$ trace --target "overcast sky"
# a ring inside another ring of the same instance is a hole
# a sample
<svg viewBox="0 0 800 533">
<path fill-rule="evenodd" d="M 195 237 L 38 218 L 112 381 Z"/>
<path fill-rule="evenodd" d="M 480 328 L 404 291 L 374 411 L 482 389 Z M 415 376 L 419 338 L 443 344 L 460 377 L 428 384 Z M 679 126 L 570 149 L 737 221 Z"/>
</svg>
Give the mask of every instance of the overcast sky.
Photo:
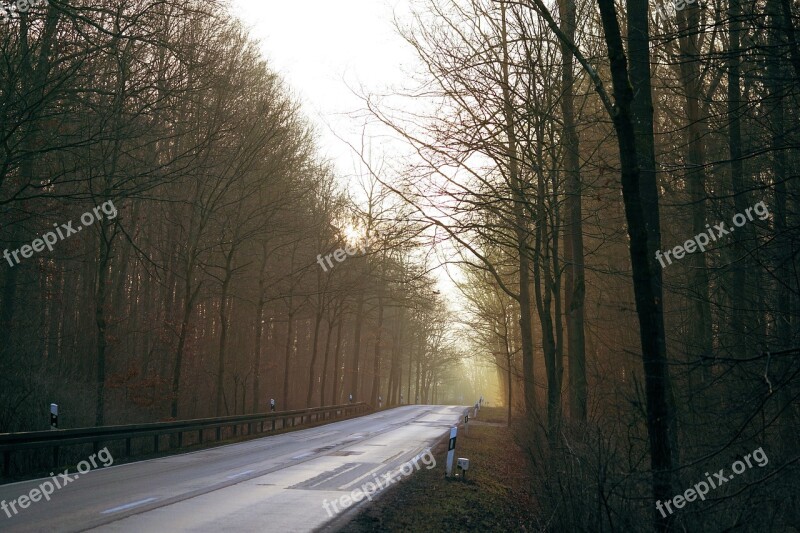
<svg viewBox="0 0 800 533">
<path fill-rule="evenodd" d="M 393 20 L 395 12 L 403 19 L 408 12 L 410 0 L 307 0 L 300 2 L 281 0 L 231 0 L 237 15 L 250 28 L 252 37 L 260 41 L 263 52 L 274 70 L 282 74 L 304 104 L 304 112 L 317 125 L 323 152 L 335 161 L 340 172 L 350 174 L 354 172 L 352 151 L 330 131 L 356 144 L 360 141 L 358 122 L 342 115 L 364 107 L 350 89 L 362 86 L 369 92 L 382 92 L 388 87 L 404 84 L 404 73 L 415 69 L 415 56 L 413 51 L 394 29 Z"/>
<path fill-rule="evenodd" d="M 408 74 L 420 70 L 413 48 L 397 33 L 393 22 L 395 17 L 407 22 L 412 0 L 307 0 L 302 3 L 282 0 L 231 0 L 236 13 L 249 29 L 252 37 L 260 41 L 262 51 L 274 70 L 283 75 L 303 104 L 304 112 L 316 125 L 323 154 L 334 161 L 341 177 L 348 179 L 364 171 L 360 169 L 354 152 L 339 136 L 357 147 L 361 141 L 362 121 L 347 115 L 363 108 L 363 102 L 353 93 L 353 89 L 370 93 L 387 93 L 391 87 L 408 86 Z M 457 290 L 441 268 L 434 271 L 440 288 L 452 307 L 458 299 Z M 373 145 L 374 154 L 384 150 L 391 158 L 407 151 L 407 146 L 393 145 L 383 137 Z"/>
</svg>

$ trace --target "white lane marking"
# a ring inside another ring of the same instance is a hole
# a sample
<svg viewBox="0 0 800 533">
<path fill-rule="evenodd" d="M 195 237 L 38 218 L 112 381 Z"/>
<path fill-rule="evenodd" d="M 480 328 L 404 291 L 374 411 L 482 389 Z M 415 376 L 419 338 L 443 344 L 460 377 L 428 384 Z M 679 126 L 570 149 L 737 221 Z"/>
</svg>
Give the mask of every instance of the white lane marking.
<svg viewBox="0 0 800 533">
<path fill-rule="evenodd" d="M 109 509 L 101 512 L 101 514 L 107 514 L 129 509 L 135 507 L 151 502 L 156 500 L 158 498 L 153 497 L 141 500 L 120 506 Z"/>
<path fill-rule="evenodd" d="M 311 435 L 307 437 L 305 436 L 296 440 L 301 441 L 302 441 L 310 439 L 309 438 L 313 439 L 324 438 L 330 436 L 335 435 L 339 433 L 339 431 L 330 431 L 328 432 L 316 435 Z"/>
<path fill-rule="evenodd" d="M 246 470 L 248 471 L 241 472 L 233 475 L 227 476 L 227 479 L 232 479 L 246 475 L 250 473 L 254 472 L 254 470 Z"/>
<path fill-rule="evenodd" d="M 291 457 L 291 459 L 299 459 L 307 457 L 314 455 L 314 453 L 312 452 L 309 452 L 296 456 Z"/>
<path fill-rule="evenodd" d="M 331 476 L 320 481 L 314 484 L 309 486 L 309 488 L 312 488 L 317 486 L 323 483 L 331 480 L 339 476 L 355 469 L 359 467 L 360 465 L 361 464 L 357 464 L 353 466 L 335 474 L 335 475 Z"/>
</svg>

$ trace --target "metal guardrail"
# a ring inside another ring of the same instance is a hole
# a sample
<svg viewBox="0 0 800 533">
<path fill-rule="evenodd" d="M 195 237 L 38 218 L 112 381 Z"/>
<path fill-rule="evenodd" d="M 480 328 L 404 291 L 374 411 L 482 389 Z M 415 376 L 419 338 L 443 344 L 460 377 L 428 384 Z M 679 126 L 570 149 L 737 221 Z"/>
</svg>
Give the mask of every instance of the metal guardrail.
<svg viewBox="0 0 800 533">
<path fill-rule="evenodd" d="M 53 447 L 53 463 L 55 467 L 59 466 L 59 448 L 65 446 L 92 443 L 95 452 L 99 451 L 101 442 L 125 440 L 125 457 L 131 457 L 131 439 L 152 436 L 154 453 L 158 453 L 160 436 L 178 434 L 178 448 L 183 447 L 183 433 L 198 431 L 198 444 L 204 443 L 204 431 L 211 429 L 216 429 L 216 441 L 222 440 L 222 429 L 228 427 L 234 428 L 234 435 L 238 435 L 238 427 L 248 426 L 247 435 L 255 434 L 254 427 L 259 424 L 259 433 L 264 433 L 264 422 L 271 422 L 271 431 L 276 431 L 276 421 L 282 421 L 277 430 L 295 426 L 298 419 L 300 426 L 306 422 L 336 419 L 362 413 L 369 410 L 368 404 L 362 402 L 335 406 L 313 408 L 289 411 L 164 422 L 124 425 L 0 434 L 0 450 L 3 454 L 3 475 L 10 476 L 11 453 L 29 449 Z"/>
</svg>

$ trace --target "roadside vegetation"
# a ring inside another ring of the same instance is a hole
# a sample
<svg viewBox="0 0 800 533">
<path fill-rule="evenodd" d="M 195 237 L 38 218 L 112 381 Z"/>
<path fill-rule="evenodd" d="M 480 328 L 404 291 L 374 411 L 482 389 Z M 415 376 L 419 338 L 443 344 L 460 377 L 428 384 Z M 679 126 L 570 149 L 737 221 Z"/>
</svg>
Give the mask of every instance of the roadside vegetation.
<svg viewBox="0 0 800 533">
<path fill-rule="evenodd" d="M 530 485 L 525 467 L 527 463 L 521 449 L 515 444 L 512 432 L 506 425 L 503 408 L 483 408 L 477 419 L 470 422 L 467 436 L 460 426 L 455 456 L 470 458 L 470 469 L 465 480 L 444 478 L 448 441 L 443 441 L 433 450 L 437 463 L 436 468 L 430 470 L 422 469 L 385 493 L 370 506 L 364 506 L 351 522 L 340 530 L 346 533 L 363 533 L 375 531 L 529 531 L 536 530 L 531 511 Z"/>
</svg>

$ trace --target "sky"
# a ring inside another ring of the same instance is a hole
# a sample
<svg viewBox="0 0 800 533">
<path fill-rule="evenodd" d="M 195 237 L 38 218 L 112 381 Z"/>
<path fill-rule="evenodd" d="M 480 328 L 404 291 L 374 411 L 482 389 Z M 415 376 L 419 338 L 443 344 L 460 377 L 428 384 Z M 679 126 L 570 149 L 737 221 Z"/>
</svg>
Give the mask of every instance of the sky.
<svg viewBox="0 0 800 533">
<path fill-rule="evenodd" d="M 304 105 L 304 112 L 317 127 L 322 154 L 334 161 L 341 175 L 351 175 L 357 171 L 353 151 L 340 137 L 357 146 L 361 142 L 361 122 L 348 114 L 363 109 L 363 103 L 352 91 L 385 92 L 389 87 L 402 85 L 406 79 L 406 73 L 416 68 L 415 55 L 412 48 L 397 34 L 393 24 L 395 13 L 403 19 L 408 13 L 411 0 L 307 0 L 300 2 L 281 0 L 232 0 L 234 12 L 250 30 L 251 37 L 261 42 L 261 50 L 273 69 L 281 74 Z"/>
<path fill-rule="evenodd" d="M 392 87 L 409 87 L 409 74 L 422 70 L 413 48 L 398 34 L 393 20 L 408 21 L 413 0 L 306 0 L 302 3 L 283 0 L 232 0 L 233 11 L 249 30 L 251 37 L 260 42 L 262 52 L 273 70 L 281 74 L 303 105 L 303 111 L 316 127 L 322 155 L 333 161 L 344 186 L 357 175 L 366 173 L 357 155 L 349 145 L 360 146 L 364 119 L 353 115 L 363 114 L 364 104 L 357 94 L 388 94 Z M 435 289 L 441 291 L 451 309 L 464 306 L 458 291 L 442 267 L 433 272 L 437 282 Z M 371 148 L 373 153 L 386 153 L 390 158 L 407 151 L 408 147 L 381 136 Z"/>
</svg>

